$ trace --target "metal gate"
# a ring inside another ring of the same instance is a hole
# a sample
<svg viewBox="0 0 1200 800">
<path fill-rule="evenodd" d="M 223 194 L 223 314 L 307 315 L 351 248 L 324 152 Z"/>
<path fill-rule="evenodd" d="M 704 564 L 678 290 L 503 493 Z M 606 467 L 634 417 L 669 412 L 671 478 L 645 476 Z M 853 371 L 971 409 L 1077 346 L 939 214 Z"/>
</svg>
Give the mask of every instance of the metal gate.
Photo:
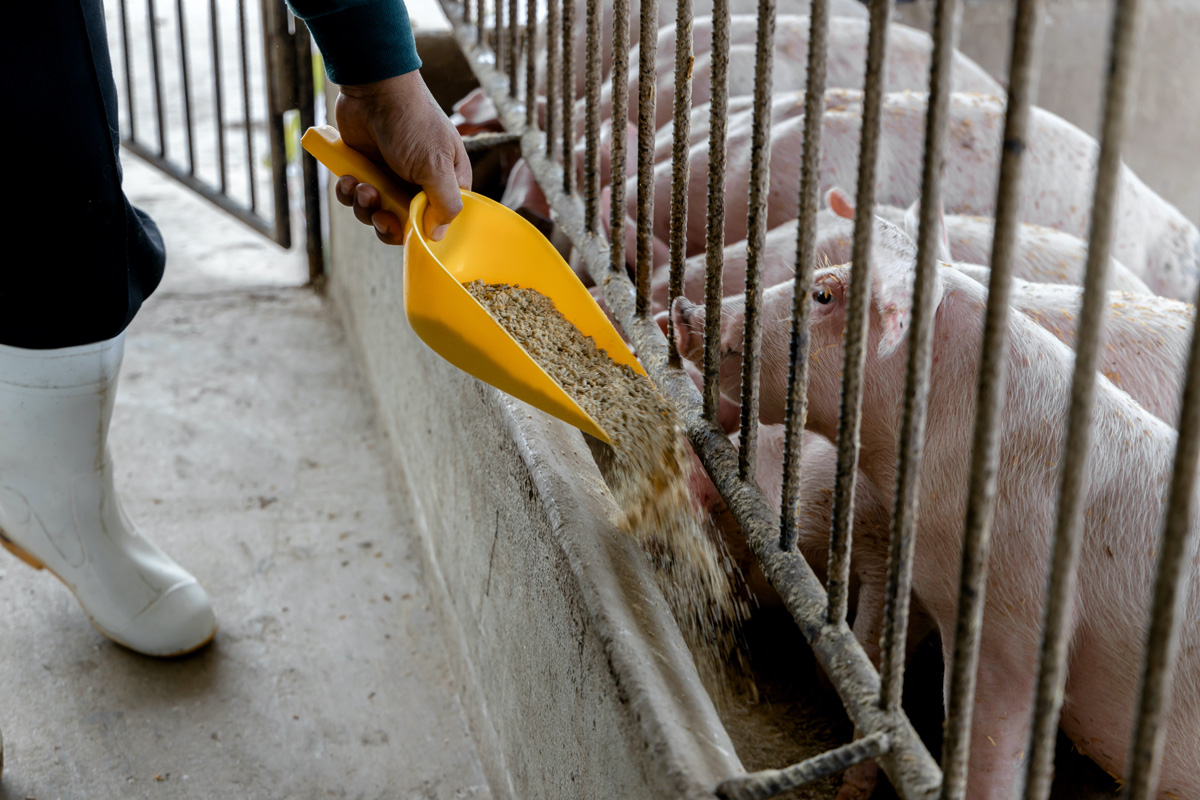
<svg viewBox="0 0 1200 800">
<path fill-rule="evenodd" d="M 947 138 L 951 59 L 957 39 L 958 0 L 936 0 L 912 310 L 890 542 L 880 668 L 876 670 L 846 622 L 868 312 L 866 304 L 877 157 L 883 129 L 880 109 L 891 0 L 871 0 L 848 317 L 827 587 L 795 548 L 796 491 L 810 357 L 808 350 L 830 0 L 812 0 L 789 365 L 782 515 L 768 503 L 754 480 L 763 294 L 761 254 L 765 237 L 775 0 L 758 0 L 745 296 L 740 449 L 736 451 L 717 422 L 724 217 L 729 0 L 713 2 L 713 66 L 707 209 L 707 287 L 702 390 L 679 368 L 680 354 L 649 313 L 655 131 L 657 0 L 641 0 L 638 105 L 636 273 L 627 275 L 623 236 L 626 215 L 624 135 L 611 137 L 611 245 L 599 227 L 600 0 L 587 0 L 583 186 L 576 181 L 575 1 L 549 0 L 541 19 L 538 0 L 440 0 L 457 38 L 507 129 L 520 135 L 522 152 L 554 213 L 657 386 L 677 404 L 696 452 L 862 735 L 851 744 L 790 767 L 730 778 L 715 789 L 722 798 L 764 798 L 876 757 L 901 796 L 909 799 L 964 798 L 997 479 L 1019 188 L 1031 106 L 1040 0 L 1016 0 L 989 287 L 980 352 L 956 617 L 946 630 L 948 688 L 945 733 L 940 767 L 917 735 L 900 704 L 917 522 L 917 484 L 927 423 L 937 222 Z M 1126 102 L 1141 1 L 1114 0 L 1102 136 L 1099 144 L 1077 350 L 1062 456 L 1053 466 L 1060 486 L 1045 593 L 1035 691 L 1028 699 L 1031 727 L 1020 769 L 1027 800 L 1047 798 L 1066 674 L 1068 616 L 1079 558 L 1084 506 L 1081 491 L 1087 460 Z M 1134 646 L 1142 669 L 1125 768 L 1125 798 L 1156 797 L 1157 768 L 1187 565 L 1200 442 L 1200 340 L 1193 325 L 1170 490 L 1157 550 L 1147 635 Z M 670 301 L 681 295 L 692 58 L 692 0 L 677 0 Z M 612 100 L 614 130 L 623 130 L 627 103 L 630 0 L 614 0 Z M 536 54 L 545 72 L 545 115 L 540 130 Z"/>
<path fill-rule="evenodd" d="M 311 40 L 306 28 L 291 15 L 283 0 L 262 0 L 256 9 L 253 0 L 209 0 L 202 2 L 159 0 L 120 0 L 118 8 L 120 53 L 112 53 L 120 97 L 122 145 L 224 211 L 287 249 L 293 244 L 292 204 L 301 205 L 310 282 L 323 275 L 318 177 L 315 161 L 298 146 L 298 134 L 315 123 L 316 98 Z"/>
</svg>

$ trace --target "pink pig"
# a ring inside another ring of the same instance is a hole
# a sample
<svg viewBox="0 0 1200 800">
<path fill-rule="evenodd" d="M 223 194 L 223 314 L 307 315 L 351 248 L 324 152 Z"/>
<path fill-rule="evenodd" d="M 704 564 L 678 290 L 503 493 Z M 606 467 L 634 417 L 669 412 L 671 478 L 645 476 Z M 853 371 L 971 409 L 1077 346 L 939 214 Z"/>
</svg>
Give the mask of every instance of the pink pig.
<svg viewBox="0 0 1200 800">
<path fill-rule="evenodd" d="M 1120 182 L 1120 210 L 1114 235 L 1113 255 L 1158 294 L 1191 301 L 1200 283 L 1200 230 L 1124 167 Z M 1077 237 L 1086 236 L 1098 145 L 1090 136 L 1049 112 L 1034 108 L 1029 122 L 1020 221 L 1051 227 Z M 954 92 L 951 96 L 951 122 L 946 161 L 945 209 L 953 214 L 992 215 L 1003 120 L 1003 100 Z M 926 105 L 926 95 L 902 91 L 884 96 L 883 137 L 876 192 L 876 203 L 905 207 L 918 199 Z M 857 171 L 861 92 L 827 92 L 822 148 L 821 189 L 853 184 Z M 771 228 L 796 218 L 804 119 L 796 115 L 777 124 L 771 130 L 771 167 L 767 226 Z M 726 197 L 726 240 L 744 239 L 750 167 L 749 123 L 730 128 Z M 654 233 L 664 239 L 669 229 L 670 163 L 655 168 Z M 692 147 L 689 197 L 704 196 L 708 166 L 707 143 Z M 703 251 L 704 216 L 688 215 L 688 255 Z M 631 219 L 636 205 L 636 191 L 628 194 Z"/>
<path fill-rule="evenodd" d="M 1177 432 L 1103 377 L 1097 383 L 1092 450 L 1085 494 L 1079 575 L 1069 627 L 1070 661 L 1061 725 L 1074 744 L 1112 774 L 1119 774 L 1126 766 L 1164 499 L 1172 468 Z M 1016 787 L 1027 738 L 1050 536 L 1055 517 L 1062 432 L 1069 400 L 1073 355 L 1069 348 L 1022 313 L 1010 315 L 1009 375 L 1003 420 L 991 564 L 972 737 L 969 797 L 1009 798 Z M 938 270 L 929 404 L 931 414 L 922 469 L 921 525 L 914 569 L 914 593 L 941 634 L 948 661 L 957 597 L 954 582 L 946 579 L 959 564 L 970 438 L 986 289 L 958 271 L 943 266 Z M 870 335 L 867 345 L 860 469 L 877 486 L 894 486 L 895 450 L 904 380 L 904 333 L 909 323 L 914 246 L 902 232 L 877 222 Z M 1200 755 L 1200 627 L 1184 624 L 1176 657 L 1174 699 L 1166 710 L 1160 797 L 1200 797 L 1200 778 L 1194 768 Z M 808 427 L 828 438 L 836 436 L 848 266 L 819 271 L 814 283 Z M 786 360 L 777 356 L 787 337 L 773 327 L 764 334 L 763 421 L 781 420 Z M 1185 558 L 1186 621 L 1200 617 L 1200 568 L 1196 561 L 1197 530 L 1192 531 L 1193 550 Z M 779 303 L 790 309 L 790 286 L 770 289 L 764 309 L 765 320 L 788 319 Z M 681 338 L 689 320 L 681 302 Z M 725 309 L 736 315 L 736 301 Z"/>
</svg>

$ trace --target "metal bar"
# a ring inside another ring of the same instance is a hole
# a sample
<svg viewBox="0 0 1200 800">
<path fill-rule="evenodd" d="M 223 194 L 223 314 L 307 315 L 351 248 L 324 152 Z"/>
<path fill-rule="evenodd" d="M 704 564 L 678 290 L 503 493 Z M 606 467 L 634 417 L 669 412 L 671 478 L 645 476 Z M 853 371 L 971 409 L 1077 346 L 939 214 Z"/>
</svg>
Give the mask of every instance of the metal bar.
<svg viewBox="0 0 1200 800">
<path fill-rule="evenodd" d="M 725 433 L 702 415 L 699 391 L 686 372 L 668 366 L 665 337 L 652 318 L 636 314 L 634 287 L 623 270 L 611 271 L 609 252 L 601 237 L 587 237 L 581 200 L 562 192 L 558 168 L 542 147 L 542 137 L 533 130 L 522 135 L 522 152 L 543 190 L 561 228 L 574 243 L 589 272 L 604 288 L 606 303 L 630 339 L 656 386 L 679 407 L 692 445 L 743 530 L 772 585 L 776 587 L 842 699 L 851 721 L 867 735 L 886 732 L 893 748 L 878 759 L 900 795 L 910 800 L 930 800 L 937 795 L 941 773 L 904 714 L 878 708 L 878 676 L 847 624 L 825 624 L 825 594 L 819 581 L 799 552 L 778 549 L 779 519 L 755 484 L 739 478 L 734 467 L 738 456 Z M 505 127 L 520 130 L 521 108 L 503 96 L 503 80 L 465 33 L 453 5 L 447 0 L 442 6 L 453 23 L 454 33 L 481 85 L 495 101 Z"/>
<path fill-rule="evenodd" d="M 937 254 L 947 131 L 949 123 L 948 107 L 953 75 L 953 54 L 957 46 L 959 14 L 957 0 L 935 0 L 933 23 L 933 49 L 930 72 L 930 90 L 927 106 L 919 230 L 917 238 L 917 262 L 906 368 L 906 390 L 899 440 L 894 513 L 889 546 L 888 569 L 881 648 L 881 702 L 887 708 L 899 708 L 902 699 L 916 526 L 918 518 L 919 479 L 926 425 L 934 307 L 933 291 L 939 266 Z"/>
<path fill-rule="evenodd" d="M 129 42 L 128 15 L 126 0 L 120 0 L 119 7 L 123 56 L 125 71 L 126 96 L 128 107 L 128 141 L 136 140 L 135 98 L 132 65 L 132 59 Z"/>
<path fill-rule="evenodd" d="M 962 566 L 947 708 L 942 762 L 944 774 L 941 800 L 958 800 L 964 796 L 979 648 L 999 455 L 999 426 L 1007 376 L 1008 321 L 1026 133 L 1035 85 L 1037 0 L 1018 0 L 1013 31 L 1005 125 L 996 206 L 990 281 L 983 330 L 966 515 L 964 525 Z"/>
<path fill-rule="evenodd" d="M 637 314 L 643 317 L 650 316 L 650 279 L 652 268 L 653 211 L 654 193 L 653 181 L 654 165 L 653 157 L 655 132 L 657 35 L 658 5 L 657 0 L 641 0 L 640 5 L 638 147 L 637 192 L 637 256 L 636 260 Z"/>
<path fill-rule="evenodd" d="M 586 50 L 584 186 L 585 216 L 588 232 L 592 234 L 599 234 L 599 197 L 600 189 L 599 160 L 601 69 L 601 3 L 597 0 L 587 0 L 586 13 Z"/>
<path fill-rule="evenodd" d="M 878 757 L 890 749 L 890 740 L 886 733 L 876 733 L 780 770 L 769 769 L 724 780 L 716 788 L 716 795 L 723 800 L 763 800 L 803 786 L 830 775 L 836 774 L 864 761 Z"/>
<path fill-rule="evenodd" d="M 181 169 L 169 160 L 163 158 L 154 150 L 139 142 L 126 140 L 121 144 L 127 150 L 181 183 L 200 196 L 259 233 L 273 239 L 273 225 L 252 211 L 202 180 Z"/>
<path fill-rule="evenodd" d="M 291 36 L 288 30 L 285 5 L 282 0 L 261 0 L 261 8 L 263 31 L 264 67 L 266 71 L 267 115 L 270 161 L 272 176 L 272 195 L 275 225 L 272 238 L 285 249 L 291 247 L 291 230 L 284 121 L 284 113 L 295 105 L 295 69 Z"/>
<path fill-rule="evenodd" d="M 538 97 L 536 81 L 537 23 L 537 0 L 527 0 L 526 53 L 526 126 L 530 131 L 537 128 Z M 470 0 L 464 0 L 464 9 L 470 5 Z"/>
<path fill-rule="evenodd" d="M 519 145 L 521 138 L 520 134 L 508 132 L 486 132 L 462 137 L 464 148 L 468 154 L 483 153 L 505 145 Z"/>
<path fill-rule="evenodd" d="M 880 130 L 885 58 L 890 11 L 890 0 L 871 0 L 867 59 L 864 91 L 852 256 L 853 261 L 848 300 L 843 383 L 838 432 L 838 458 L 833 500 L 833 513 L 828 572 L 829 622 L 845 620 L 847 609 L 854 498 L 856 484 L 862 395 L 862 375 L 869 321 L 866 304 L 871 280 L 871 248 L 875 191 L 875 177 Z"/>
<path fill-rule="evenodd" d="M 1184 599 L 1181 584 L 1191 537 L 1195 534 L 1190 522 L 1195 511 L 1194 494 L 1200 462 L 1200 324 L 1195 324 L 1193 331 L 1187 380 L 1184 389 L 1178 431 L 1178 438 L 1165 526 L 1158 564 L 1150 626 L 1147 636 L 1146 654 L 1139 696 L 1136 726 L 1130 754 L 1125 800 L 1148 800 L 1156 796 L 1159 766 L 1161 758 L 1162 711 L 1172 678 L 1173 664 L 1178 645 L 1180 606 Z"/>
<path fill-rule="evenodd" d="M 574 151 L 575 123 L 574 117 L 575 105 L 574 51 L 575 35 L 575 8 L 576 0 L 563 0 L 562 13 L 562 143 L 563 184 L 564 192 L 571 193 L 575 174 Z"/>
<path fill-rule="evenodd" d="M 761 255 L 765 241 L 770 162 L 770 143 L 769 139 L 776 7 L 775 0 L 759 0 L 757 10 L 755 80 L 753 100 L 747 234 L 747 256 L 745 286 L 745 307 L 741 394 L 739 473 L 743 479 L 750 479 L 755 473 L 759 409 L 759 381 L 761 366 L 758 356 L 761 343 L 761 309 L 763 292 Z"/>
<path fill-rule="evenodd" d="M 494 22 L 494 44 L 495 62 L 499 71 L 503 74 L 506 69 L 508 58 L 506 51 L 506 38 L 504 34 L 505 14 L 505 0 L 494 0 L 495 17 Z"/>
<path fill-rule="evenodd" d="M 509 95 L 515 98 L 518 94 L 518 69 L 519 65 L 518 50 L 518 37 L 519 27 L 518 16 L 519 0 L 509 0 L 508 43 L 508 59 Z"/>
<path fill-rule="evenodd" d="M 194 130 L 192 115 L 185 18 L 185 12 L 183 0 L 176 0 L 180 54 L 183 105 L 188 159 L 188 174 L 195 174 L 195 163 Z"/>
<path fill-rule="evenodd" d="M 159 58 L 159 47 L 156 16 L 154 4 L 154 0 L 147 0 L 148 25 L 151 49 L 152 75 L 159 140 L 159 157 L 166 157 L 166 132 L 165 111 L 162 94 Z"/>
<path fill-rule="evenodd" d="M 303 177 L 305 212 L 305 240 L 309 269 L 309 280 L 310 284 L 318 281 L 324 275 L 324 257 L 321 236 L 321 211 L 317 161 L 304 148 L 299 148 Z M 296 86 L 296 97 L 301 129 L 305 131 L 315 125 L 315 93 L 311 39 L 309 31 L 303 22 L 296 18 L 295 23 L 294 46 L 297 77 Z"/>
<path fill-rule="evenodd" d="M 257 211 L 257 200 L 254 176 L 255 170 L 249 78 L 249 65 L 248 42 L 246 30 L 246 0 L 238 0 L 238 19 L 241 71 L 243 95 L 243 108 L 245 128 L 245 139 L 247 163 L 247 174 L 251 211 Z"/>
<path fill-rule="evenodd" d="M 703 373 L 703 406 L 705 419 L 716 423 L 719 405 L 719 380 L 721 315 L 712 310 L 719 309 L 723 295 L 723 258 L 727 146 L 728 68 L 730 44 L 730 15 L 729 0 L 713 0 L 710 100 L 709 169 L 707 181 L 706 234 L 706 282 L 705 297 L 706 313 Z"/>
<path fill-rule="evenodd" d="M 807 413 L 807 397 L 809 341 L 808 316 L 811 306 L 810 294 L 816 255 L 816 217 L 819 205 L 820 153 L 823 125 L 829 27 L 829 0 L 813 0 L 810 10 L 809 48 L 806 71 L 804 146 L 802 156 L 797 247 L 789 364 L 788 393 L 785 410 L 785 436 L 781 512 L 780 548 L 791 551 L 797 544 L 800 505 L 798 488 L 802 452 L 803 430 Z"/>
<path fill-rule="evenodd" d="M 624 234 L 626 226 L 626 171 L 627 167 L 626 136 L 628 121 L 628 76 L 629 28 L 630 7 L 629 0 L 614 0 L 613 67 L 610 76 L 612 92 L 611 118 L 612 132 L 610 147 L 610 273 L 623 272 L 625 268 Z"/>
<path fill-rule="evenodd" d="M 1048 580 L 1031 739 L 1031 757 L 1027 764 L 1025 796 L 1028 800 L 1044 800 L 1050 795 L 1055 739 L 1060 714 L 1066 669 L 1067 621 L 1071 616 L 1085 497 L 1084 482 L 1090 460 L 1091 427 L 1096 371 L 1107 304 L 1107 279 L 1121 165 L 1120 159 L 1140 0 L 1116 0 L 1100 149 L 1092 210 L 1082 308 L 1076 342 L 1076 354 L 1070 406 L 1052 558 Z"/>
<path fill-rule="evenodd" d="M 477 0 L 477 16 L 476 21 L 477 41 L 481 48 L 485 45 L 485 0 Z M 465 1 L 470 3 L 470 0 Z"/>
<path fill-rule="evenodd" d="M 677 0 L 674 87 L 672 167 L 671 208 L 669 239 L 670 265 L 668 296 L 668 309 L 682 293 L 683 274 L 686 249 L 688 204 L 687 198 L 690 173 L 690 115 L 692 103 L 693 25 L 693 0 Z M 675 325 L 668 325 L 668 352 L 672 365 L 679 366 L 680 359 L 675 338 Z"/>
<path fill-rule="evenodd" d="M 214 84 L 214 98 L 218 161 L 218 187 L 223 194 L 227 188 L 227 159 L 225 143 L 222 79 L 221 73 L 219 21 L 217 7 L 217 0 L 209 0 L 213 76 Z"/>
<path fill-rule="evenodd" d="M 558 50 L 560 33 L 559 26 L 559 0 L 547 0 L 547 37 L 546 60 L 546 82 L 545 149 L 548 156 L 553 160 L 556 141 L 557 70 L 559 65 Z M 574 0 L 565 0 L 566 3 Z"/>
</svg>

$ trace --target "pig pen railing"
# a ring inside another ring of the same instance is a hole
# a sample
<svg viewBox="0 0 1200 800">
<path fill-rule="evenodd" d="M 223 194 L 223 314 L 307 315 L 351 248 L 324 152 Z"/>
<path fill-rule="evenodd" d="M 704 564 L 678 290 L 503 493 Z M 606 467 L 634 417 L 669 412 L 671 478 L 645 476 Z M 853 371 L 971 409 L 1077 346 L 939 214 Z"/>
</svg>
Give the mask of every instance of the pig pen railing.
<svg viewBox="0 0 1200 800">
<path fill-rule="evenodd" d="M 782 515 L 775 512 L 754 481 L 763 297 L 762 255 L 765 233 L 775 0 L 759 0 L 752 129 L 740 446 L 736 451 L 716 421 L 723 258 L 729 1 L 714 0 L 710 155 L 706 217 L 706 317 L 702 391 L 682 369 L 671 325 L 665 337 L 649 313 L 658 0 L 642 0 L 640 12 L 636 270 L 633 282 L 626 274 L 624 245 L 626 157 L 623 131 L 628 107 L 629 0 L 614 3 L 611 168 L 611 246 L 599 230 L 599 148 L 601 64 L 600 0 L 586 0 L 585 148 L 582 199 L 575 194 L 574 1 L 547 0 L 544 48 L 537 0 L 527 0 L 523 29 L 517 0 L 440 0 L 464 52 L 508 130 L 519 134 L 522 153 L 562 227 L 660 390 L 678 405 L 695 451 L 834 685 L 861 739 L 791 767 L 729 778 L 715 789 L 723 797 L 764 798 L 875 757 L 904 799 L 964 797 L 998 461 L 1001 399 L 1006 378 L 1007 331 L 1020 182 L 1036 63 L 1038 0 L 1015 0 L 1008 92 L 963 544 L 961 578 L 941 766 L 935 763 L 901 708 L 920 465 L 927 412 L 937 235 L 952 62 L 959 16 L 956 0 L 935 1 L 915 286 L 890 544 L 880 671 L 876 671 L 846 623 L 869 283 L 871 231 L 890 0 L 871 0 L 845 356 L 827 586 L 822 585 L 795 546 L 801 435 L 806 415 L 809 296 L 813 273 L 830 0 L 812 0 L 785 444 Z M 1024 798 L 1048 798 L 1065 677 L 1066 617 L 1078 559 L 1082 502 L 1126 102 L 1142 0 L 1115 0 L 1100 147 L 1079 332 L 1028 757 L 1025 762 Z M 1164 698 L 1177 628 L 1176 613 L 1200 443 L 1200 339 L 1193 332 L 1171 487 L 1125 793 L 1136 800 L 1153 797 Z M 679 0 L 677 11 L 669 305 L 682 294 L 692 56 L 692 0 Z M 545 53 L 545 123 L 539 131 L 535 55 Z M 523 93 L 518 80 L 522 57 L 526 68 Z"/>
</svg>

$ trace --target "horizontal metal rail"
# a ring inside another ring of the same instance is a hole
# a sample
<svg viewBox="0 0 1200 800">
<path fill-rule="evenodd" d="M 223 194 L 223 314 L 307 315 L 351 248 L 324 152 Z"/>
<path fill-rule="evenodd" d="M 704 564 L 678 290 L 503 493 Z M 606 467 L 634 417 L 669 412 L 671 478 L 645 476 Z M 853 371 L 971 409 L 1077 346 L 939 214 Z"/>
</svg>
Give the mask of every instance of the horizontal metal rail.
<svg viewBox="0 0 1200 800">
<path fill-rule="evenodd" d="M 670 365 L 666 338 L 652 318 L 637 312 L 635 287 L 623 270 L 612 270 L 609 247 L 602 237 L 588 232 L 583 201 L 563 191 L 562 169 L 550 153 L 545 133 L 527 128 L 525 107 L 507 96 L 507 77 L 495 69 L 492 57 L 479 46 L 477 33 L 465 23 L 461 6 L 449 0 L 440 1 L 452 25 L 454 34 L 481 86 L 494 101 L 506 130 L 521 131 L 522 154 L 554 211 L 556 223 L 573 243 L 592 278 L 603 287 L 605 302 L 638 352 L 640 360 L 660 391 L 677 405 L 693 448 L 744 532 L 765 573 L 782 598 L 838 692 L 850 718 L 865 737 L 887 736 L 888 749 L 877 756 L 879 763 L 901 795 L 910 800 L 930 800 L 938 794 L 942 774 L 902 710 L 881 707 L 879 675 L 845 621 L 828 624 L 826 591 L 800 552 L 779 549 L 780 518 L 753 481 L 738 476 L 738 453 L 719 426 L 705 417 L 700 393 L 686 371 Z M 547 121 L 554 117 L 548 104 Z"/>
</svg>

